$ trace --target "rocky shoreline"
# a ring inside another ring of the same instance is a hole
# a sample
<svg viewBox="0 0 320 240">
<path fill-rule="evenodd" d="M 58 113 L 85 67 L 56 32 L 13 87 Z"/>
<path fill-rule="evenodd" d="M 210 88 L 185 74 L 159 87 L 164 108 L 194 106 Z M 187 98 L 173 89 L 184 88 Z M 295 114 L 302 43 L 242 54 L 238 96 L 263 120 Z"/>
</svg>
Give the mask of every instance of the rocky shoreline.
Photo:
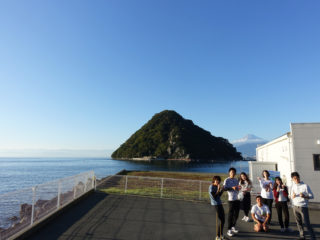
<svg viewBox="0 0 320 240">
<path fill-rule="evenodd" d="M 182 158 L 168 158 L 168 159 L 156 157 L 145 156 L 143 157 L 129 158 L 125 157 L 121 158 L 117 157 L 118 158 L 111 158 L 114 160 L 133 161 L 139 161 L 143 162 L 143 161 L 147 162 L 154 161 L 172 161 L 192 163 L 221 163 L 230 161 L 231 160 L 219 159 L 214 159 L 216 160 L 208 159 L 200 159 Z M 243 159 L 235 159 L 238 161 L 252 161 L 252 159 L 245 159 L 241 158 Z"/>
<path fill-rule="evenodd" d="M 112 158 L 115 160 L 122 160 L 139 161 L 181 161 L 190 162 L 193 160 L 189 158 L 172 158 L 168 159 L 157 157 L 149 156 L 145 156 L 143 157 L 127 158 Z"/>
</svg>

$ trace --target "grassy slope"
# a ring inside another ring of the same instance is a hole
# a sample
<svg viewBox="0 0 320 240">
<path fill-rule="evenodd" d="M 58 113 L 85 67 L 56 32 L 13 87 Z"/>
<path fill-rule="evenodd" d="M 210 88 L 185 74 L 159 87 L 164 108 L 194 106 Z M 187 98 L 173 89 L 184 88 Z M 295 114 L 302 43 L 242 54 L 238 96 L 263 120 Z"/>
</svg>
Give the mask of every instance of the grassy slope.
<svg viewBox="0 0 320 240">
<path fill-rule="evenodd" d="M 201 195 L 199 192 L 199 182 L 194 182 L 182 181 L 185 180 L 193 180 L 210 181 L 214 175 L 219 175 L 222 179 L 222 183 L 228 174 L 201 173 L 183 172 L 172 172 L 150 171 L 124 171 L 120 174 L 123 175 L 144 177 L 161 178 L 176 179 L 178 181 L 170 180 L 165 180 L 164 183 L 162 195 L 163 198 L 177 199 L 194 200 L 199 200 L 199 193 L 201 196 L 201 200 L 209 201 L 208 189 L 209 183 L 203 182 L 202 186 Z M 160 186 L 160 179 L 149 180 L 141 178 L 128 178 L 128 186 L 126 194 L 141 195 L 147 196 L 158 197 L 161 195 Z M 100 191 L 111 193 L 124 194 L 125 178 L 120 179 L 116 185 L 101 188 Z M 225 201 L 227 196 L 225 192 L 222 196 L 222 200 Z M 182 179 L 180 181 L 177 179 Z"/>
</svg>

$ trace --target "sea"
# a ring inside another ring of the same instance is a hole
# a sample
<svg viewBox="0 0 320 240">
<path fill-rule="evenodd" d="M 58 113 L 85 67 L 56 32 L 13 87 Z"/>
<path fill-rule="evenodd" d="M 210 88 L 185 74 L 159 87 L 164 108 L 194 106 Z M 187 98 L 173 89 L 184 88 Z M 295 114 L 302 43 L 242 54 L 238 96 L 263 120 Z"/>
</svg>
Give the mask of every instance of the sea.
<svg viewBox="0 0 320 240">
<path fill-rule="evenodd" d="M 0 158 L 0 228 L 7 228 L 13 224 L 12 216 L 19 216 L 20 206 L 24 203 L 31 203 L 32 195 L 31 187 L 48 182 L 85 172 L 94 171 L 97 178 L 100 179 L 117 173 L 124 169 L 129 170 L 160 171 L 194 172 L 213 173 L 227 173 L 231 166 L 236 168 L 239 172 L 243 171 L 248 173 L 248 162 L 242 161 L 235 161 L 216 163 L 189 163 L 181 161 L 133 161 L 115 160 L 108 158 Z M 47 196 L 43 196 L 41 192 L 40 194 L 45 200 Z"/>
<path fill-rule="evenodd" d="M 211 173 L 227 173 L 231 166 L 236 168 L 238 172 L 248 172 L 248 162 L 244 161 L 235 161 L 215 163 L 189 163 L 181 161 L 134 161 L 114 160 L 110 158 L 0 158 L 0 199 L 2 194 L 30 187 L 62 178 L 93 170 L 98 179 L 115 174 L 124 169 L 129 170 L 160 171 L 196 172 Z"/>
</svg>

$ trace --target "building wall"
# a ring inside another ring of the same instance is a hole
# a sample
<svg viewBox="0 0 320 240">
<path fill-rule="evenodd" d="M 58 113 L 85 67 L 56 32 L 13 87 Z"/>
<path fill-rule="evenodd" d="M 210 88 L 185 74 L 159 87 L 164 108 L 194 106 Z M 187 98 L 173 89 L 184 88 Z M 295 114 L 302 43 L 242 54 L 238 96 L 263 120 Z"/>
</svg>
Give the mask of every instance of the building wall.
<svg viewBox="0 0 320 240">
<path fill-rule="evenodd" d="M 295 171 L 299 172 L 302 181 L 303 181 L 309 185 L 315 196 L 315 201 L 320 202 L 320 171 L 315 171 L 314 168 L 313 158 L 313 154 L 320 154 L 320 145 L 317 144 L 317 140 L 320 139 L 320 123 L 292 123 L 291 127 L 293 146 L 294 151 L 293 151 L 295 162 Z"/>
<path fill-rule="evenodd" d="M 277 169 L 280 173 L 280 175 L 283 180 L 286 184 L 290 186 L 291 184 L 290 178 L 292 169 L 294 168 L 293 163 L 293 161 L 291 151 L 292 148 L 291 143 L 291 138 L 290 134 L 286 134 L 268 143 L 257 148 L 257 161 L 264 162 L 276 162 L 277 164 Z"/>
</svg>

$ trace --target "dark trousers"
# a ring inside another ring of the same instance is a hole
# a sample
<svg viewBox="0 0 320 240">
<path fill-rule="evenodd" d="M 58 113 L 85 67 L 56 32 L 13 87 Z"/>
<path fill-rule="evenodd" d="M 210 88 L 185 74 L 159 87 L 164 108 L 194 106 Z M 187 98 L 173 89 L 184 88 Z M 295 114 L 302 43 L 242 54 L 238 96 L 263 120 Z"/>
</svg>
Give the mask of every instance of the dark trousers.
<svg viewBox="0 0 320 240">
<path fill-rule="evenodd" d="M 251 208 L 251 197 L 250 192 L 246 192 L 244 195 L 244 197 L 240 204 L 240 208 L 244 211 L 245 216 L 249 217 L 248 216 L 249 212 Z"/>
<path fill-rule="evenodd" d="M 233 227 L 235 227 L 237 219 L 238 219 L 240 207 L 240 201 L 238 200 L 234 200 L 236 201 L 228 201 L 229 208 L 228 219 L 228 230 L 229 230 Z"/>
<path fill-rule="evenodd" d="M 225 222 L 225 214 L 223 206 L 221 204 L 219 205 L 215 205 L 216 213 L 218 216 L 219 220 L 219 224 L 217 223 L 216 222 L 218 228 L 217 235 L 219 237 L 223 235 L 223 230 Z"/>
<path fill-rule="evenodd" d="M 262 201 L 263 199 L 263 204 L 267 205 L 269 207 L 270 213 L 270 217 L 268 221 L 268 224 L 270 224 L 272 217 L 272 207 L 273 199 L 267 199 L 263 198 Z"/>
<path fill-rule="evenodd" d="M 289 213 L 288 208 L 287 201 L 283 201 L 281 202 L 277 202 L 275 205 L 277 212 L 279 224 L 280 224 L 281 228 L 288 228 L 289 224 Z M 283 211 L 284 215 L 285 222 L 283 224 L 282 213 Z"/>
<path fill-rule="evenodd" d="M 301 207 L 293 206 L 293 211 L 299 232 L 301 238 L 302 237 L 304 236 L 303 221 L 306 226 L 308 230 L 312 240 L 316 239 L 313 229 L 310 222 L 309 215 L 308 207 Z"/>
</svg>

